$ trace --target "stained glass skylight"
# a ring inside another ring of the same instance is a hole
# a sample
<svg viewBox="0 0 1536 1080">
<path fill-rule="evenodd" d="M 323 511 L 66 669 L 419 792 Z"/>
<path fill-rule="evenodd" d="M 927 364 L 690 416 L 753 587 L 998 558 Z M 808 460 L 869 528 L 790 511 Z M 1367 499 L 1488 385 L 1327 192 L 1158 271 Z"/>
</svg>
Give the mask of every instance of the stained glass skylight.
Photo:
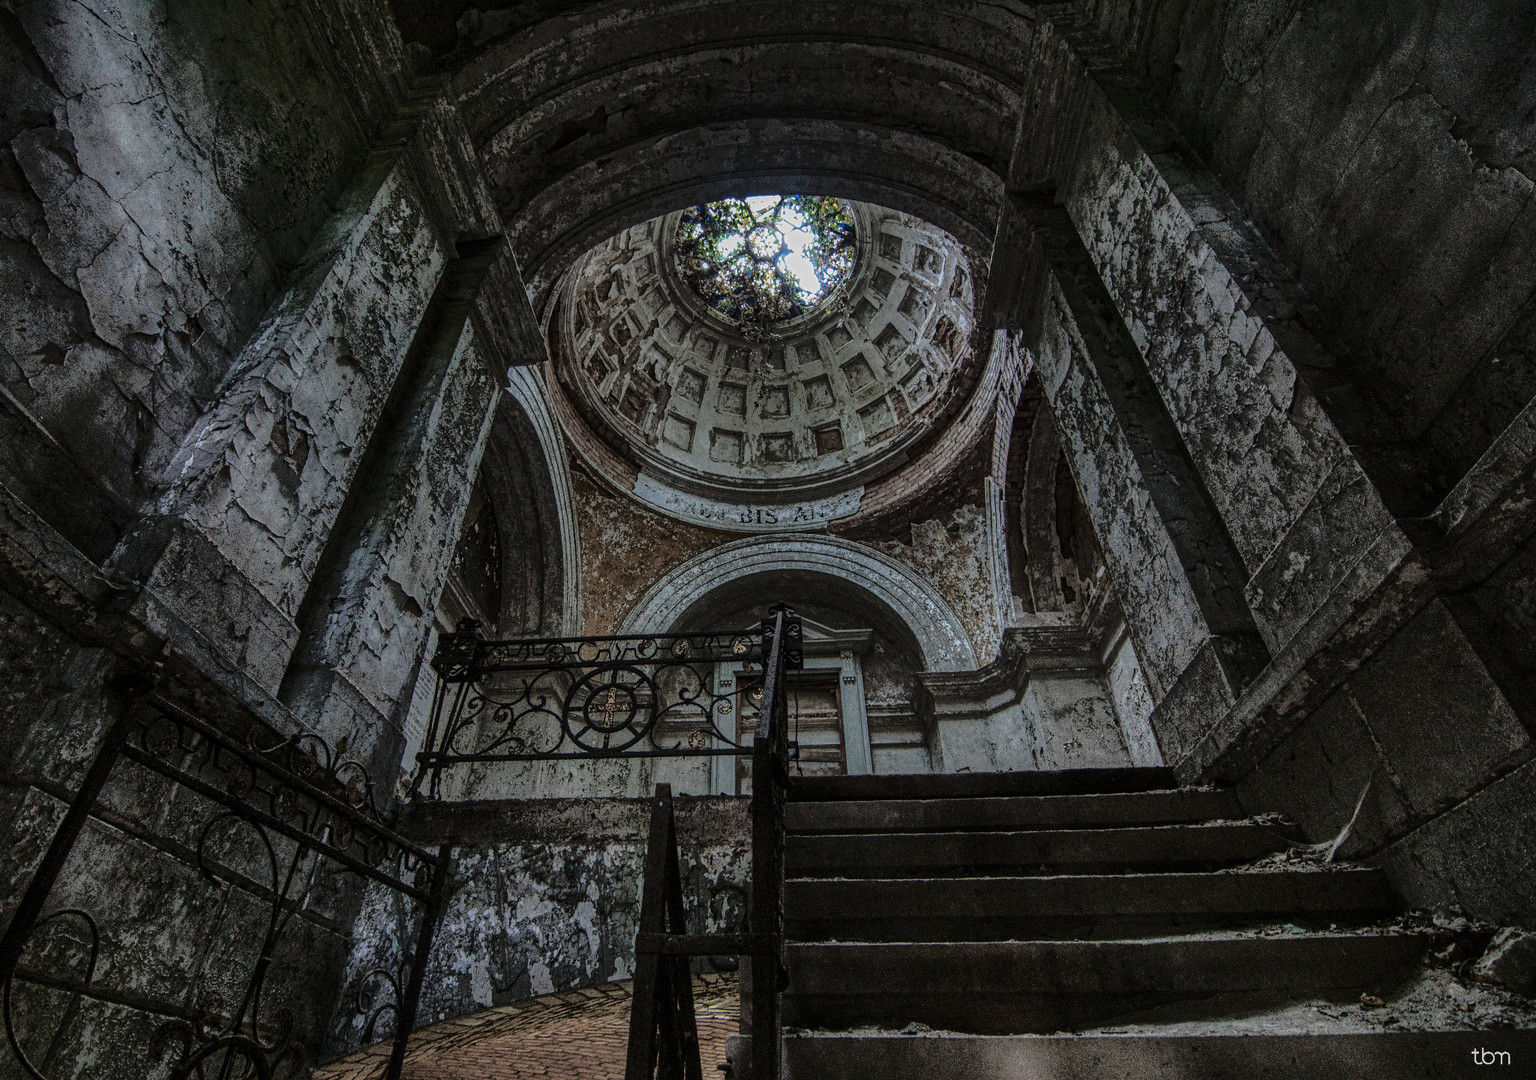
<svg viewBox="0 0 1536 1080">
<path fill-rule="evenodd" d="M 681 274 L 706 302 L 727 317 L 746 326 L 762 326 L 809 312 L 847 278 L 853 267 L 855 231 L 853 219 L 841 201 L 830 197 L 765 195 L 696 205 L 683 212 L 674 245 Z"/>
</svg>

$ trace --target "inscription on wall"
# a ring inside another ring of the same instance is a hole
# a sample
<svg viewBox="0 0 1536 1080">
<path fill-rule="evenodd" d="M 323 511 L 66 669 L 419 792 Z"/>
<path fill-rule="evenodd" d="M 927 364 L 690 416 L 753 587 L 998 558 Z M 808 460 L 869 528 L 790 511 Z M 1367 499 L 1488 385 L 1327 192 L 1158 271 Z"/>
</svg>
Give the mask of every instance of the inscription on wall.
<svg viewBox="0 0 1536 1080">
<path fill-rule="evenodd" d="M 853 515 L 859 508 L 864 492 L 863 486 L 822 499 L 778 504 L 726 502 L 679 491 L 643 471 L 634 485 L 633 493 L 645 502 L 673 516 L 721 530 L 747 532 L 791 531 L 820 528 L 830 521 Z"/>
</svg>

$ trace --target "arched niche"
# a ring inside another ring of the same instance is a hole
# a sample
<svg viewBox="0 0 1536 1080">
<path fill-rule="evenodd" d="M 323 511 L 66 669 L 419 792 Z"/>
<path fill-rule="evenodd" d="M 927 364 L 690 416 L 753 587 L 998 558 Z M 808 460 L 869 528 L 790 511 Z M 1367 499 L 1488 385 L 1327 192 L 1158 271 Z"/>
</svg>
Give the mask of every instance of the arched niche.
<svg viewBox="0 0 1536 1080">
<path fill-rule="evenodd" d="M 574 527 L 567 469 L 563 461 L 551 461 L 549 439 L 539 431 L 538 413 L 509 393 L 497 409 L 440 608 L 440 629 L 450 628 L 461 617 L 477 618 L 489 634 L 508 638 L 573 633 L 579 614 L 579 554 L 574 545 Z"/>
</svg>

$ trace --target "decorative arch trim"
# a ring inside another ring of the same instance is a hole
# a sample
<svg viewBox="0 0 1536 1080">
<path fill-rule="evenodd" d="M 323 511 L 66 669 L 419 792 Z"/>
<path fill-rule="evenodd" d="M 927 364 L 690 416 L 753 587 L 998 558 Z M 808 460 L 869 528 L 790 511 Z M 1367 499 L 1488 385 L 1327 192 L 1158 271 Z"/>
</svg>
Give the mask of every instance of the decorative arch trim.
<svg viewBox="0 0 1536 1080">
<path fill-rule="evenodd" d="M 508 393 L 524 412 L 536 434 L 546 462 L 554 499 L 560 544 L 561 604 L 559 633 L 572 636 L 580 634 L 582 627 L 581 576 L 582 565 L 569 463 L 561 430 L 550 408 L 541 374 L 536 367 L 521 366 L 508 369 Z"/>
<path fill-rule="evenodd" d="M 960 619 L 940 594 L 911 569 L 873 549 L 839 538 L 772 535 L 755 537 L 722 545 L 681 565 L 656 584 L 631 610 L 618 632 L 624 634 L 655 632 L 674 627 L 694 605 L 735 580 L 767 573 L 796 573 L 832 576 L 861 589 L 890 609 L 912 632 L 926 668 L 932 671 L 963 671 L 977 668 L 975 651 Z"/>
</svg>

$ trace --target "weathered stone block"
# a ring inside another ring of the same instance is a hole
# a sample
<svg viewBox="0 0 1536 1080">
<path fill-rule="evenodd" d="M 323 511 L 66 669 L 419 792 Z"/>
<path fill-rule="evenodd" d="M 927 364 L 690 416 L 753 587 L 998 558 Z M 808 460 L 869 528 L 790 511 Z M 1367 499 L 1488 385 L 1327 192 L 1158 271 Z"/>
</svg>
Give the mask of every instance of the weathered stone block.
<svg viewBox="0 0 1536 1080">
<path fill-rule="evenodd" d="M 1496 923 L 1536 927 L 1536 902 L 1529 884 L 1536 879 L 1536 763 L 1528 762 L 1426 823 L 1382 851 L 1377 858 L 1409 905 L 1425 908 L 1459 906 L 1473 916 Z"/>
<path fill-rule="evenodd" d="M 1503 986 L 1529 996 L 1536 993 L 1536 935 L 1512 927 L 1499 930 L 1483 954 L 1472 967 L 1470 975 L 1477 980 Z"/>
<path fill-rule="evenodd" d="M 1455 804 L 1531 752 L 1531 740 L 1444 606 L 1435 601 L 1406 626 L 1348 683 L 1392 774 L 1416 815 L 1431 815 Z"/>
<path fill-rule="evenodd" d="M 1346 856 L 1373 851 L 1403 832 L 1411 813 L 1379 753 L 1366 724 L 1345 691 L 1337 691 L 1298 728 L 1237 788 L 1244 805 L 1260 812 L 1280 811 L 1300 826 L 1311 840 L 1318 843 L 1337 835 L 1349 822 L 1361 797 L 1365 796 L 1350 839 L 1340 850 Z"/>
<path fill-rule="evenodd" d="M 1307 506 L 1253 575 L 1246 590 L 1255 621 L 1272 653 L 1281 651 L 1309 618 L 1319 611 L 1364 556 L 1373 540 L 1384 530 L 1393 527 L 1392 517 L 1354 458 L 1344 458 L 1329 472 Z"/>
</svg>

